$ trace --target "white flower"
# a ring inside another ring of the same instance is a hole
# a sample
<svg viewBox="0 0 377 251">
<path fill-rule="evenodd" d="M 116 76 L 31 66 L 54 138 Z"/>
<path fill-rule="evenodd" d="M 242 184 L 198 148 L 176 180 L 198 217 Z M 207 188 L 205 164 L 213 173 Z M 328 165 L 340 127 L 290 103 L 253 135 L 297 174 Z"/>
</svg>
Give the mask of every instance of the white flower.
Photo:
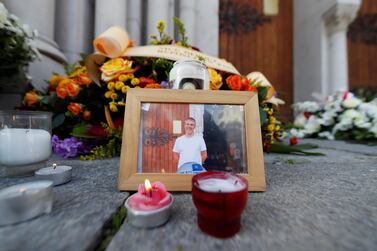
<svg viewBox="0 0 377 251">
<path fill-rule="evenodd" d="M 347 117 L 344 117 L 342 120 L 333 127 L 332 134 L 334 134 L 335 135 L 337 131 L 345 131 L 351 129 L 353 124 L 352 119 Z"/>
<path fill-rule="evenodd" d="M 321 109 L 321 105 L 319 103 L 311 101 L 304 101 L 306 102 L 302 102 L 294 104 L 293 107 L 297 112 L 308 112 L 313 113 L 317 112 Z"/>
<path fill-rule="evenodd" d="M 373 101 L 368 103 L 363 103 L 359 105 L 358 110 L 363 113 L 367 115 L 372 118 L 376 118 L 377 120 L 377 104 L 374 104 Z"/>
<path fill-rule="evenodd" d="M 340 102 L 336 101 L 332 101 L 334 102 L 329 102 L 325 104 L 324 109 L 325 111 L 340 112 L 343 110 L 343 109 L 340 104 Z"/>
<path fill-rule="evenodd" d="M 321 116 L 321 117 L 318 121 L 321 125 L 328 126 L 329 126 L 335 123 L 334 117 L 336 117 L 336 113 L 333 111 L 328 111 L 324 112 Z"/>
<path fill-rule="evenodd" d="M 369 132 L 373 133 L 375 136 L 376 138 L 377 136 L 377 123 L 376 123 L 371 127 L 369 128 Z"/>
<path fill-rule="evenodd" d="M 338 92 L 328 97 L 323 103 L 310 102 L 312 101 L 298 103 L 293 106 L 296 114 L 299 114 L 295 117 L 294 126 L 303 129 L 291 130 L 291 134 L 298 137 L 301 136 L 311 136 L 316 135 L 323 138 L 334 139 L 336 135 L 337 137 L 339 132 L 343 132 L 343 136 L 350 139 L 355 138 L 355 134 L 360 139 L 365 139 L 370 137 L 370 132 L 377 140 L 377 98 L 367 103 L 364 102 L 360 99 L 350 92 Z M 306 119 L 305 112 L 310 113 L 310 117 Z"/>
<path fill-rule="evenodd" d="M 355 108 L 360 105 L 362 101 L 359 99 L 351 95 L 347 95 L 349 96 L 342 102 L 342 104 L 345 108 L 349 108 L 350 109 Z"/>
<path fill-rule="evenodd" d="M 354 109 L 348 109 L 350 110 L 346 110 L 340 117 L 342 121 L 344 119 L 342 118 L 354 120 L 359 118 L 362 117 L 362 114 L 356 110 Z"/>
<path fill-rule="evenodd" d="M 294 124 L 294 126 L 302 128 L 304 127 L 306 122 L 306 118 L 305 118 L 304 114 L 300 113 L 302 114 L 299 114 L 299 115 L 295 117 Z"/>
<path fill-rule="evenodd" d="M 290 130 L 290 134 L 293 136 L 297 137 L 298 138 L 304 138 L 306 136 L 303 130 L 299 130 L 294 128 Z"/>
<path fill-rule="evenodd" d="M 307 134 L 313 134 L 319 132 L 321 130 L 321 126 L 319 122 L 317 117 L 313 115 L 311 115 L 304 127 L 304 132 Z"/>
<path fill-rule="evenodd" d="M 3 3 L 0 2 L 0 28 L 3 28 L 8 19 L 7 16 L 8 16 L 8 12 L 6 8 L 4 7 Z"/>
<path fill-rule="evenodd" d="M 334 135 L 332 134 L 328 131 L 325 131 L 321 132 L 317 135 L 322 138 L 326 138 L 330 140 L 334 140 Z"/>
<path fill-rule="evenodd" d="M 355 126 L 357 126 L 359 128 L 363 128 L 367 129 L 367 128 L 371 127 L 372 124 L 364 119 L 366 118 L 364 117 L 362 118 L 356 119 L 354 122 Z"/>
</svg>

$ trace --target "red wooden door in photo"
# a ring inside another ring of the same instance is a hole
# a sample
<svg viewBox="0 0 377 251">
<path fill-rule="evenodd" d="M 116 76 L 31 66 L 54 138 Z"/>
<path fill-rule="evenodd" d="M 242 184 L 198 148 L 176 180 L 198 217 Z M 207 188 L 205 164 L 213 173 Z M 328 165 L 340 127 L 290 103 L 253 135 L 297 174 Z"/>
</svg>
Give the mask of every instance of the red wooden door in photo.
<svg viewBox="0 0 377 251">
<path fill-rule="evenodd" d="M 142 173 L 160 173 L 164 172 L 169 173 L 176 173 L 178 163 L 174 162 L 172 149 L 176 138 L 182 135 L 182 134 L 173 134 L 173 121 L 180 121 L 183 126 L 184 121 L 189 115 L 189 104 L 151 103 L 149 107 L 148 111 L 142 111 L 142 135 Z M 182 132 L 183 133 L 183 128 L 181 128 Z"/>
</svg>

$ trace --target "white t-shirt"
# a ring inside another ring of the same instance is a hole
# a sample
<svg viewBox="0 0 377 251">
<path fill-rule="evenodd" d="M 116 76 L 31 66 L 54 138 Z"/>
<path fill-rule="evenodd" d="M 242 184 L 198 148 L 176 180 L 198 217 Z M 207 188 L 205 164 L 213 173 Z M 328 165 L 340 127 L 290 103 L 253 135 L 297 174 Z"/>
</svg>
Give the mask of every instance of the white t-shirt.
<svg viewBox="0 0 377 251">
<path fill-rule="evenodd" d="M 193 135 L 192 137 L 188 137 L 185 135 L 182 136 L 178 137 L 175 142 L 173 149 L 173 152 L 178 153 L 179 157 L 178 168 L 182 165 L 188 162 L 193 162 L 197 163 L 202 164 L 201 152 L 207 150 L 204 138 L 198 135 Z"/>
</svg>

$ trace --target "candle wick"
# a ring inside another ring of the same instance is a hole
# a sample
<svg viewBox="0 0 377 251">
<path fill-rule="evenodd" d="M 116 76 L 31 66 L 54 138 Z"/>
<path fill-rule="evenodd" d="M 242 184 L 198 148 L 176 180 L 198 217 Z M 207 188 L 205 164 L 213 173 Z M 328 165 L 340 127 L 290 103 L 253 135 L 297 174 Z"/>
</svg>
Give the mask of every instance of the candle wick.
<svg viewBox="0 0 377 251">
<path fill-rule="evenodd" d="M 238 181 L 237 179 L 234 183 L 234 185 L 237 185 Z"/>
<path fill-rule="evenodd" d="M 54 163 L 53 166 L 54 171 L 55 170 L 57 166 L 58 165 Z"/>
<path fill-rule="evenodd" d="M 150 189 L 149 192 L 149 196 L 152 197 L 152 189 Z"/>
</svg>

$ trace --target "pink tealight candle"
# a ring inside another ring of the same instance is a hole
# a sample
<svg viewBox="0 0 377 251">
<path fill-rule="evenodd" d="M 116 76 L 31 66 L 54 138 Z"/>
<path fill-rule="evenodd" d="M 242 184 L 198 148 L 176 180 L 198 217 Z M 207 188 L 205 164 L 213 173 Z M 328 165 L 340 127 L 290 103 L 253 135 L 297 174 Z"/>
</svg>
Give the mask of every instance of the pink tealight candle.
<svg viewBox="0 0 377 251">
<path fill-rule="evenodd" d="M 173 198 L 171 194 L 167 191 L 164 185 L 160 182 L 154 182 L 151 184 L 147 179 L 144 184 L 140 184 L 138 188 L 138 192 L 130 197 L 126 200 L 125 205 L 128 211 L 128 219 L 131 224 L 138 227 L 154 227 L 159 226 L 163 224 L 169 219 L 170 215 L 170 209 L 173 202 Z"/>
</svg>

